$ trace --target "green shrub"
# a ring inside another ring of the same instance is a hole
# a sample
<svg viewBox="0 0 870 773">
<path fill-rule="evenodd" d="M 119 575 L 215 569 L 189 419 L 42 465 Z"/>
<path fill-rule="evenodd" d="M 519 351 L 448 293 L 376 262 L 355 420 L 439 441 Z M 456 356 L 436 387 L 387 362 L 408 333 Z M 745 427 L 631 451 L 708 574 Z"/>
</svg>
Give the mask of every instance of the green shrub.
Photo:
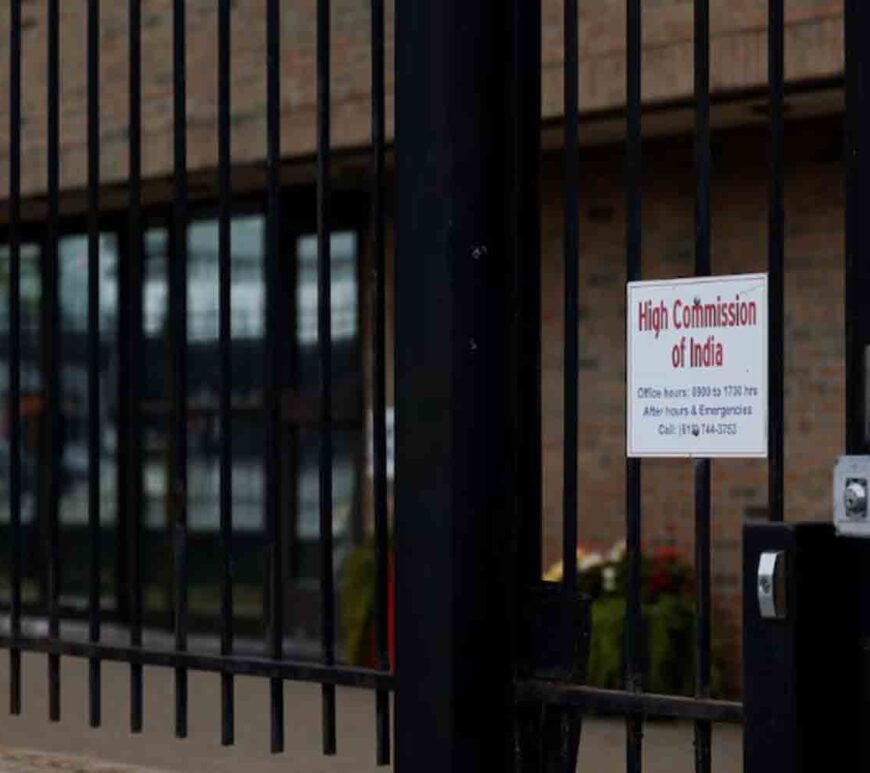
<svg viewBox="0 0 870 773">
<path fill-rule="evenodd" d="M 644 690 L 651 692 L 669 694 L 691 694 L 693 687 L 694 660 L 693 655 L 694 615 L 691 603 L 685 598 L 663 596 L 643 607 L 643 640 Z M 598 598 L 592 605 L 592 630 L 587 680 L 590 685 L 618 690 L 624 683 L 624 639 L 625 599 L 614 596 Z"/>
<path fill-rule="evenodd" d="M 645 692 L 691 695 L 694 685 L 694 580 L 691 568 L 674 549 L 664 549 L 642 557 L 642 615 L 641 652 Z M 581 591 L 589 596 L 591 603 L 591 633 L 587 683 L 602 688 L 619 689 L 624 686 L 624 650 L 628 563 L 624 548 L 621 543 L 605 554 L 577 549 L 578 580 Z M 721 684 L 721 670 L 714 652 L 713 688 L 716 692 Z M 545 580 L 556 581 L 561 580 L 562 570 L 560 562 L 548 571 Z"/>
<path fill-rule="evenodd" d="M 644 676 L 643 687 L 646 692 L 691 695 L 694 683 L 694 578 L 691 568 L 674 549 L 665 549 L 642 557 L 642 640 L 641 653 Z M 624 547 L 620 543 L 604 555 L 579 548 L 577 555 L 579 587 L 591 600 L 591 635 L 587 683 L 600 688 L 619 689 L 624 686 L 624 634 L 628 565 Z M 351 553 L 342 565 L 340 587 L 340 625 L 345 657 L 350 664 L 365 666 L 373 664 L 373 635 L 375 564 L 373 540 L 368 539 Z M 714 651 L 713 690 L 717 693 L 721 682 L 719 660 Z M 561 563 L 553 566 L 544 576 L 547 581 L 558 581 L 562 577 Z"/>
</svg>

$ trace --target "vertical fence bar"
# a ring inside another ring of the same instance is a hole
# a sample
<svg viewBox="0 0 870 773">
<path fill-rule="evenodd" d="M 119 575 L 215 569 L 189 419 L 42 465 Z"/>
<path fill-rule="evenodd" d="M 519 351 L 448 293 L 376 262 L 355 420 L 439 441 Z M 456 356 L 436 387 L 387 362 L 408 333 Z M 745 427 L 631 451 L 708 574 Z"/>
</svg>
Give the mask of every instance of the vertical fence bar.
<svg viewBox="0 0 870 773">
<path fill-rule="evenodd" d="M 41 489 L 43 514 L 47 531 L 48 565 L 47 581 L 48 630 L 50 639 L 59 639 L 60 628 L 58 607 L 60 586 L 59 511 L 61 448 L 60 419 L 60 358 L 58 248 L 59 188 L 59 102 L 60 98 L 59 67 L 59 0 L 48 0 L 47 144 L 48 213 L 46 223 L 46 243 L 43 270 L 43 349 L 44 413 L 43 444 L 41 457 L 43 476 Z M 60 655 L 48 654 L 49 715 L 50 721 L 60 721 Z"/>
<path fill-rule="evenodd" d="M 862 0 L 847 0 L 844 4 L 844 25 L 846 72 L 846 154 L 847 166 L 845 286 L 845 355 L 846 375 L 845 452 L 851 456 L 870 453 L 870 396 L 868 392 L 868 365 L 870 361 L 870 305 L 866 302 L 870 281 L 870 221 L 866 216 L 870 192 L 870 100 L 866 86 L 870 79 L 870 56 L 866 44 L 870 30 L 870 6 Z M 866 543 L 854 545 L 858 555 L 858 631 L 862 655 L 856 679 L 863 693 L 857 712 L 857 727 L 865 728 L 870 720 L 870 705 L 866 693 L 870 678 L 870 667 L 866 655 L 866 643 L 870 630 L 870 594 L 867 581 L 868 549 Z M 870 765 L 870 738 L 866 732 L 859 734 L 856 746 L 857 769 L 866 770 Z"/>
<path fill-rule="evenodd" d="M 119 620 L 130 623 L 131 631 L 133 626 L 132 620 L 131 558 L 127 549 L 132 547 L 131 522 L 132 516 L 131 509 L 134 505 L 130 492 L 131 474 L 130 451 L 130 392 L 132 385 L 130 372 L 131 368 L 129 345 L 130 339 L 131 295 L 134 291 L 130 281 L 131 267 L 126 252 L 118 263 L 117 277 L 118 287 L 118 305 L 116 339 L 116 349 L 119 366 L 115 383 L 115 391 L 117 403 L 117 428 L 118 438 L 116 456 L 117 518 L 115 540 L 116 544 L 114 564 L 115 601 Z"/>
<path fill-rule="evenodd" d="M 710 145 L 709 40 L 709 0 L 695 0 L 694 29 L 695 129 L 695 171 L 696 185 L 695 208 L 695 275 L 708 276 L 711 270 L 710 241 L 711 216 L 710 209 L 711 149 Z M 709 459 L 697 459 L 694 464 L 696 608 L 695 675 L 695 693 L 698 698 L 709 697 L 711 669 L 710 571 L 711 467 Z M 711 762 L 711 722 L 698 720 L 695 724 L 695 768 L 698 773 L 709 773 Z"/>
<path fill-rule="evenodd" d="M 231 0 L 220 0 L 218 26 L 219 63 L 218 67 L 219 229 L 219 329 L 220 389 L 219 404 L 220 443 L 220 523 L 222 550 L 221 589 L 221 654 L 225 656 L 232 654 L 233 648 L 232 507 L 232 439 L 231 392 L 232 388 L 231 333 L 231 185 L 230 174 L 231 152 L 231 93 L 230 84 Z M 234 680 L 231 674 L 223 673 L 221 677 L 222 691 L 222 744 L 231 745 L 234 740 Z"/>
<path fill-rule="evenodd" d="M 174 613 L 175 649 L 183 653 L 187 648 L 188 609 L 187 568 L 187 304 L 187 222 L 188 213 L 186 119 L 186 55 L 185 0 L 173 0 L 174 158 L 173 246 L 169 266 L 169 296 L 171 353 L 172 410 L 170 440 L 170 501 L 172 506 L 174 567 Z M 187 736 L 187 670 L 180 666 L 175 668 L 175 733 L 180 739 Z"/>
<path fill-rule="evenodd" d="M 861 90 L 867 68 L 867 59 L 861 46 L 861 36 L 867 28 L 868 20 L 866 5 L 859 0 L 845 0 L 844 29 L 846 64 L 846 149 L 847 165 L 845 300 L 846 374 L 846 452 L 850 454 L 866 453 L 868 433 L 868 417 L 865 395 L 866 340 L 870 340 L 870 316 L 863 291 L 870 279 L 870 262 L 868 258 L 868 237 L 862 212 L 867 198 L 865 188 L 870 177 L 870 156 L 865 147 L 867 120 L 870 111 Z"/>
<path fill-rule="evenodd" d="M 281 460 L 280 431 L 280 368 L 279 347 L 281 318 L 278 307 L 281 296 L 279 289 L 280 229 L 280 146 L 281 140 L 280 105 L 280 0 L 268 0 L 267 9 L 267 218 L 266 267 L 265 274 L 267 299 L 266 314 L 266 364 L 264 403 L 265 437 L 266 520 L 269 544 L 269 645 L 271 657 L 277 660 L 283 659 L 283 548 L 280 509 L 280 464 Z M 284 718 L 283 681 L 273 678 L 270 683 L 271 749 L 274 754 L 284 750 Z"/>
<path fill-rule="evenodd" d="M 21 118 L 21 0 L 12 0 L 10 4 L 9 117 L 9 239 L 9 416 L 10 454 L 9 458 L 11 543 L 11 632 L 14 639 L 20 635 L 21 627 L 21 454 L 20 376 L 21 372 L 20 261 L 21 245 L 20 222 Z M 10 651 L 10 714 L 17 715 L 21 714 L 21 650 L 13 647 Z"/>
<path fill-rule="evenodd" d="M 318 0 L 317 11 L 317 120 L 318 130 L 317 155 L 318 304 L 318 341 L 320 360 L 320 432 L 319 489 L 321 566 L 322 622 L 322 655 L 325 665 L 333 665 L 335 661 L 335 617 L 333 551 L 333 454 L 331 276 L 331 245 L 329 204 L 330 190 L 330 0 Z M 323 751 L 327 756 L 336 752 L 336 731 L 335 686 L 325 683 L 322 687 L 323 709 Z"/>
<path fill-rule="evenodd" d="M 768 51 L 769 81 L 769 224 L 768 228 L 769 290 L 769 407 L 768 411 L 769 429 L 769 519 L 781 522 L 784 518 L 784 223 L 785 215 L 784 198 L 784 0 L 769 0 Z"/>
<path fill-rule="evenodd" d="M 576 554 L 578 537 L 578 466 L 579 378 L 579 27 L 578 0 L 564 0 L 564 181 L 564 234 L 563 239 L 564 307 L 564 366 L 563 383 L 564 409 L 562 538 L 563 587 L 567 598 L 576 591 L 578 578 Z M 566 712 L 546 711 L 544 723 L 545 737 L 558 728 L 560 760 L 572 767 L 576 754 L 570 747 L 575 746 L 570 715 Z"/>
<path fill-rule="evenodd" d="M 100 474 L 101 470 L 100 347 L 100 296 L 99 292 L 100 278 L 99 192 L 100 178 L 99 47 L 100 24 L 99 20 L 100 0 L 89 0 L 87 22 L 87 85 L 88 119 L 87 130 L 88 160 L 88 356 L 88 480 L 90 555 L 89 598 L 89 640 L 94 643 L 100 641 L 100 595 L 101 591 L 100 550 Z M 100 660 L 94 657 L 89 660 L 90 721 L 91 727 L 99 727 L 101 719 L 100 692 Z"/>
<path fill-rule="evenodd" d="M 863 0 L 847 0 L 844 4 L 844 26 L 846 77 L 846 112 L 845 143 L 847 170 L 846 185 L 845 328 L 846 407 L 845 414 L 845 452 L 851 456 L 870 453 L 870 406 L 868 402 L 868 365 L 870 361 L 870 305 L 866 302 L 870 286 L 870 222 L 866 215 L 870 194 L 870 100 L 866 86 L 870 79 L 870 55 L 866 44 L 870 31 L 870 6 Z M 867 699 L 866 685 L 870 684 L 870 665 L 866 657 L 866 643 L 870 629 L 870 594 L 867 581 L 868 549 L 866 543 L 856 544 L 858 568 L 858 633 L 862 655 L 855 679 L 864 693 L 858 707 L 855 727 L 865 728 L 870 720 L 870 703 Z M 858 770 L 870 768 L 870 738 L 866 732 L 858 733 L 856 748 Z"/>
<path fill-rule="evenodd" d="M 627 60 L 627 118 L 625 183 L 626 187 L 626 261 L 627 281 L 631 282 L 641 279 L 642 251 L 642 13 L 640 0 L 627 0 L 627 36 L 626 40 Z M 636 692 L 642 691 L 642 677 L 641 644 L 642 640 L 641 575 L 642 502 L 641 491 L 642 464 L 640 459 L 629 458 L 626 465 L 626 540 L 628 564 L 628 592 L 625 637 L 625 675 L 626 689 Z M 643 723 L 640 717 L 628 717 L 626 723 L 626 767 L 632 773 L 642 770 Z"/>
<path fill-rule="evenodd" d="M 579 352 L 579 270 L 579 73 L 578 0 L 564 0 L 564 108 L 565 116 L 564 139 L 564 308 L 564 385 L 563 514 L 563 578 L 566 589 L 573 590 L 577 583 L 576 557 L 578 502 L 577 484 L 578 464 L 578 374 Z"/>
<path fill-rule="evenodd" d="M 517 664 L 529 657 L 523 637 L 528 618 L 529 591 L 540 584 L 542 573 L 541 356 L 540 184 L 541 152 L 541 3 L 511 0 L 508 5 L 509 66 L 507 77 L 507 160 L 505 237 L 511 271 L 509 369 L 513 383 L 510 392 L 510 430 L 513 436 L 511 477 L 515 481 L 511 511 L 510 549 L 499 551 L 503 574 L 511 578 L 508 590 L 512 595 L 512 622 L 510 655 Z M 516 706 L 513 719 L 514 751 L 513 771 L 540 770 L 541 734 L 546 733 L 558 722 L 561 733 L 563 720 L 569 720 L 565 741 L 569 747 L 566 759 L 572 759 L 578 754 L 572 743 L 579 737 L 580 717 L 563 712 L 542 712 L 540 706 Z M 527 669 L 528 664 L 523 662 L 518 671 Z"/>
<path fill-rule="evenodd" d="M 540 261 L 541 243 L 540 188 L 541 150 L 541 80 L 542 56 L 540 3 L 513 0 L 511 31 L 513 42 L 511 123 L 512 212 L 509 230 L 515 270 L 514 291 L 517 337 L 515 358 L 518 383 L 514 416 L 517 423 L 517 470 L 522 480 L 517 489 L 519 581 L 522 589 L 540 582 L 542 571 L 542 527 L 541 340 L 541 274 Z"/>
<path fill-rule="evenodd" d="M 386 309 L 385 126 L 385 39 L 384 0 L 371 0 L 372 104 L 372 161 L 371 216 L 372 250 L 375 274 L 374 284 L 373 369 L 373 484 L 376 564 L 375 591 L 375 621 L 378 667 L 385 672 L 391 669 L 388 630 L 389 523 L 388 518 L 386 413 Z M 387 765 L 390 761 L 390 709 L 388 692 L 380 689 L 376 694 L 376 752 L 378 765 Z"/>
<path fill-rule="evenodd" d="M 125 451 L 129 468 L 126 477 L 126 504 L 129 515 L 129 571 L 130 645 L 137 648 L 142 646 L 142 603 L 140 543 L 142 503 L 141 412 L 142 309 L 143 248 L 141 199 L 141 0 L 129 0 L 128 10 L 129 62 L 129 182 L 127 298 L 129 317 L 128 343 L 119 332 L 119 361 L 127 363 L 127 390 L 122 392 L 119 378 L 118 410 L 126 404 L 127 421 Z M 132 663 L 130 675 L 130 720 L 132 733 L 141 732 L 143 725 L 143 670 L 141 664 Z M 125 437 L 124 427 L 118 427 L 119 437 Z"/>
<path fill-rule="evenodd" d="M 399 770 L 424 773 L 510 769 L 508 759 L 513 759 L 510 643 L 511 618 L 517 610 L 506 606 L 514 576 L 501 571 L 511 531 L 509 514 L 514 506 L 510 426 L 509 321 L 507 309 L 511 273 L 505 242 L 508 205 L 505 153 L 509 125 L 504 72 L 509 3 L 489 2 L 397 0 L 397 110 L 396 399 L 397 677 L 396 765 Z"/>
</svg>

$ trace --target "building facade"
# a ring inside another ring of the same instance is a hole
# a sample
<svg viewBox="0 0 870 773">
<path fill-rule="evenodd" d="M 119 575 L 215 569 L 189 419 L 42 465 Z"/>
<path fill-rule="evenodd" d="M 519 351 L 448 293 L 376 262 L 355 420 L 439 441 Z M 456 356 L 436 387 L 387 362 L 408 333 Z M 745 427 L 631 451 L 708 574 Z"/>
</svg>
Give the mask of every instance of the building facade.
<svg viewBox="0 0 870 773">
<path fill-rule="evenodd" d="M 786 158 L 786 510 L 789 520 L 828 519 L 830 470 L 843 438 L 843 3 L 832 0 L 786 0 L 787 145 Z M 579 534 L 583 543 L 606 548 L 624 531 L 625 348 L 623 148 L 625 82 L 624 3 L 619 0 L 581 1 L 580 408 Z M 316 137 L 315 4 L 308 0 L 282 6 L 282 246 L 288 306 L 284 414 L 289 570 L 298 582 L 287 612 L 303 639 L 317 628 L 317 489 L 314 154 Z M 368 217 L 370 110 L 369 10 L 364 0 L 334 0 L 332 10 L 334 205 L 332 316 L 335 342 L 337 433 L 334 490 L 338 560 L 367 532 L 371 508 L 367 459 L 371 344 Z M 262 560 L 263 490 L 260 416 L 265 125 L 265 0 L 237 0 L 233 9 L 232 84 L 233 186 L 237 201 L 233 225 L 234 467 L 236 528 L 242 541 L 239 608 L 254 630 L 264 598 Z M 190 504 L 193 574 L 192 609 L 207 618 L 217 603 L 211 584 L 217 525 L 217 162 L 216 13 L 212 0 L 188 0 L 188 142 L 192 205 L 189 231 Z M 767 263 L 766 0 L 712 0 L 713 176 L 712 258 L 715 273 L 763 271 Z M 653 278 L 687 275 L 692 270 L 694 186 L 692 172 L 692 4 L 678 0 L 644 3 L 644 275 Z M 148 219 L 143 313 L 147 363 L 145 468 L 146 525 L 156 555 L 166 535 L 166 303 L 172 185 L 172 20 L 170 0 L 143 0 L 143 158 Z M 67 540 L 86 524 L 85 243 L 85 0 L 68 0 L 61 7 L 61 168 L 63 231 L 60 245 L 65 443 L 61 518 Z M 102 422 L 107 594 L 123 580 L 124 563 L 116 546 L 125 526 L 114 474 L 117 428 L 112 393 L 117 374 L 118 276 L 124 261 L 127 154 L 127 21 L 125 3 L 103 3 L 101 45 L 102 309 L 105 411 Z M 544 566 L 557 560 L 560 548 L 562 400 L 562 5 L 554 0 L 542 0 L 542 337 Z M 46 169 L 45 3 L 24 1 L 24 140 L 22 168 L 27 228 L 23 270 L 27 447 L 25 516 L 33 526 L 29 550 L 39 553 L 35 460 L 40 410 L 39 341 L 39 272 Z M 714 631 L 736 687 L 740 624 L 740 538 L 742 521 L 766 516 L 766 465 L 757 461 L 717 461 L 713 466 Z M 690 463 L 656 460 L 644 465 L 644 548 L 673 547 L 691 558 L 693 537 Z M 167 608 L 166 567 L 151 565 L 152 610 L 157 617 Z M 0 244 L 7 216 L 8 164 L 0 162 Z M 392 41 L 387 42 L 387 125 L 392 135 Z M 71 605 L 76 603 L 75 567 L 64 573 Z M 0 158 L 8 158 L 8 125 L 0 125 Z M 0 94 L 8 93 L 8 61 L 0 61 Z M 0 292 L 0 324 L 9 329 L 5 293 Z M 0 35 L 8 30 L 8 5 L 0 8 Z"/>
</svg>

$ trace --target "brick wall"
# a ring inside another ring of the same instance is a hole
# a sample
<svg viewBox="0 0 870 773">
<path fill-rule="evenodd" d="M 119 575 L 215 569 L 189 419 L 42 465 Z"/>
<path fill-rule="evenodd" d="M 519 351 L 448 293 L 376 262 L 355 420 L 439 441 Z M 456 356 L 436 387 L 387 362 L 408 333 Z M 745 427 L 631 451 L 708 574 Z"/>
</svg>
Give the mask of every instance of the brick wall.
<svg viewBox="0 0 870 773">
<path fill-rule="evenodd" d="M 367 0 L 334 0 L 332 5 L 333 143 L 343 147 L 363 146 L 369 139 L 369 13 Z M 261 161 L 265 151 L 265 0 L 235 0 L 233 16 L 233 159 L 240 164 Z M 282 151 L 288 158 L 309 155 L 315 147 L 315 0 L 282 3 Z M 170 0 L 143 0 L 143 160 L 145 177 L 164 176 L 171 170 L 172 74 Z M 717 91 L 763 85 L 766 78 L 766 0 L 712 0 L 712 86 Z M 649 103 L 689 96 L 692 86 L 692 3 L 687 0 L 660 0 L 644 3 L 644 97 Z M 611 109 L 624 102 L 624 0 L 584 0 L 581 5 L 581 107 L 586 114 Z M 189 168 L 208 169 L 216 164 L 216 20 L 214 0 L 187 0 L 188 62 Z M 61 181 L 65 188 L 82 187 L 85 173 L 85 0 L 65 0 L 61 4 Z M 123 181 L 127 168 L 127 31 L 126 2 L 106 2 L 102 4 L 102 173 L 105 181 Z M 787 77 L 795 82 L 837 75 L 842 69 L 842 0 L 787 0 Z M 45 186 L 45 1 L 23 0 L 24 135 L 23 188 L 33 194 Z M 543 115 L 556 118 L 562 111 L 562 0 L 543 0 Z M 0 56 L 0 114 L 5 115 L 8 90 L 8 56 Z M 9 3 L 0 4 L 0 41 L 8 41 Z M 387 94 L 392 94 L 392 35 L 387 42 Z M 0 158 L 8 148 L 8 121 L 0 121 Z M 7 190 L 7 164 L 0 164 L 0 200 Z M 387 30 L 392 31 L 393 3 L 387 2 Z M 392 103 L 388 100 L 388 131 L 392 131 Z"/>
</svg>

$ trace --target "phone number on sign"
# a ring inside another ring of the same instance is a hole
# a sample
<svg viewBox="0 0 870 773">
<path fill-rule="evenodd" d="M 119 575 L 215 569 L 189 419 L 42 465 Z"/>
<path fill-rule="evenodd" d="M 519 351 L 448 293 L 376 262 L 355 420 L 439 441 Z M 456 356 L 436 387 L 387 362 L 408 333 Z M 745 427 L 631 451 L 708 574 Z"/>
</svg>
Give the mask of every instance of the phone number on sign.
<svg viewBox="0 0 870 773">
<path fill-rule="evenodd" d="M 695 436 L 695 437 L 712 435 L 723 436 L 733 436 L 738 434 L 738 425 L 735 423 L 713 423 L 702 422 L 698 423 L 684 423 L 679 425 L 679 436 Z"/>
</svg>

